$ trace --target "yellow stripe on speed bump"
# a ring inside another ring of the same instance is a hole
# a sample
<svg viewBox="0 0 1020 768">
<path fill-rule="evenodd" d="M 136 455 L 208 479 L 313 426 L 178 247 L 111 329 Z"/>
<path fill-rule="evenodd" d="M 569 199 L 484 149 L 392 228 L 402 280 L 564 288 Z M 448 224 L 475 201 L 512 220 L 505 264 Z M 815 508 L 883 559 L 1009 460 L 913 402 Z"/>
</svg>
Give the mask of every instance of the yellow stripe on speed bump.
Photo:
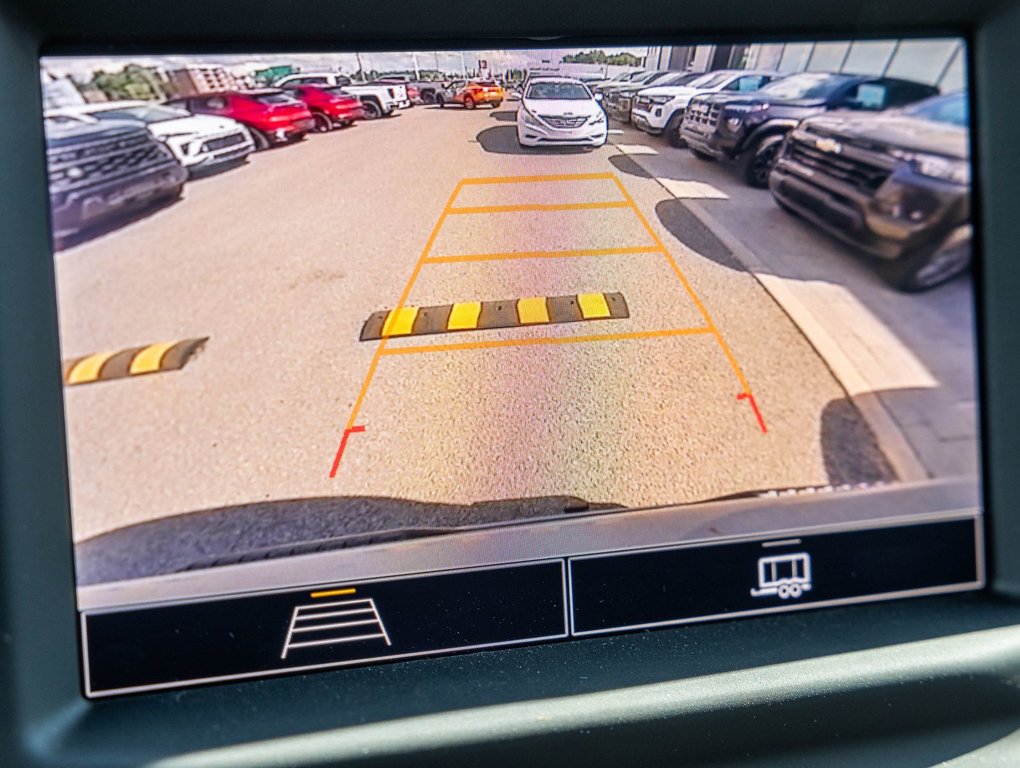
<svg viewBox="0 0 1020 768">
<path fill-rule="evenodd" d="M 70 385 L 90 382 L 99 379 L 102 366 L 117 352 L 107 352 L 90 355 L 79 360 L 71 366 L 66 377 L 66 383 Z"/>
<path fill-rule="evenodd" d="M 601 293 L 578 294 L 578 302 L 582 315 L 584 319 L 599 319 L 612 317 L 605 295 Z"/>
<path fill-rule="evenodd" d="M 361 341 L 378 340 L 389 336 L 426 335 L 441 333 L 587 321 L 605 319 L 624 319 L 629 317 L 629 310 L 625 299 L 621 293 L 587 293 L 575 295 L 548 297 L 536 297 L 491 301 L 473 301 L 425 307 L 405 307 L 400 310 L 384 310 L 373 313 L 364 323 L 359 337 Z"/>
<path fill-rule="evenodd" d="M 548 323 L 550 320 L 545 297 L 531 297 L 518 300 L 517 305 L 518 316 L 520 324 L 524 325 Z"/>
<path fill-rule="evenodd" d="M 94 354 L 63 362 L 64 383 L 69 386 L 170 371 L 181 369 L 207 341 L 207 337 L 164 342 L 114 351 Z"/>
<path fill-rule="evenodd" d="M 394 310 L 390 311 L 383 326 L 382 332 L 382 336 L 399 336 L 411 334 L 412 330 L 418 311 L 417 307 L 403 307 L 398 310 Z"/>
<path fill-rule="evenodd" d="M 151 373 L 160 370 L 160 366 L 163 359 L 166 354 L 177 342 L 165 342 L 151 345 L 145 348 L 134 356 L 129 365 L 129 374 L 134 375 L 145 373 Z"/>
<path fill-rule="evenodd" d="M 472 330 L 477 329 L 479 316 L 481 312 L 482 306 L 481 302 L 462 302 L 453 304 L 446 327 L 446 331 L 465 330 Z"/>
</svg>

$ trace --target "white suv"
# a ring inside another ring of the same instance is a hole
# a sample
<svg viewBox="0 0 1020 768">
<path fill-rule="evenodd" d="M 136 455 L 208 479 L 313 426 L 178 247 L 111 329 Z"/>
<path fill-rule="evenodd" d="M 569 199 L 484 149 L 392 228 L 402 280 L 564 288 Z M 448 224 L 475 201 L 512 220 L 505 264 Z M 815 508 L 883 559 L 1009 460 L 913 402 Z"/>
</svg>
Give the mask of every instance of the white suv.
<svg viewBox="0 0 1020 768">
<path fill-rule="evenodd" d="M 638 128 L 651 134 L 664 134 L 672 146 L 680 147 L 684 145 L 679 133 L 680 124 L 690 100 L 697 95 L 724 91 L 741 92 L 755 91 L 764 85 L 783 76 L 777 72 L 761 70 L 721 70 L 708 73 L 681 86 L 665 86 L 643 89 L 637 94 L 631 113 L 632 122 Z"/>
<path fill-rule="evenodd" d="M 276 81 L 273 86 L 281 88 L 300 85 L 321 86 L 340 86 L 345 91 L 359 98 L 365 110 L 366 118 L 371 119 L 390 116 L 398 109 L 410 107 L 411 102 L 407 95 L 406 86 L 398 83 L 384 84 L 374 84 L 356 83 L 346 76 L 336 72 L 310 72 L 286 76 Z"/>
<path fill-rule="evenodd" d="M 608 133 L 605 113 L 599 101 L 583 83 L 575 79 L 558 77 L 542 77 L 528 79 L 516 115 L 517 136 L 519 144 L 526 147 L 545 146 L 578 146 L 601 147 L 606 143 Z"/>
</svg>

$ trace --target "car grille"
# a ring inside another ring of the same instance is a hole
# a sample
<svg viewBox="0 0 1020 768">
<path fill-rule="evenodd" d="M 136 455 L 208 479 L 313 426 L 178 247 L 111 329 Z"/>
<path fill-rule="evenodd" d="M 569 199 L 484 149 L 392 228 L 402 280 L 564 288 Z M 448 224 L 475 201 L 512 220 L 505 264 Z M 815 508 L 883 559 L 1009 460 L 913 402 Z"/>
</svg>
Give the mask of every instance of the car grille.
<svg viewBox="0 0 1020 768">
<path fill-rule="evenodd" d="M 704 126 L 714 130 L 718 122 L 721 110 L 720 106 L 712 104 L 695 102 L 690 105 L 686 112 L 685 121 L 689 121 L 692 124 Z"/>
<path fill-rule="evenodd" d="M 626 110 L 630 109 L 631 105 L 631 98 L 628 96 L 620 96 L 615 104 L 621 109 Z"/>
<path fill-rule="evenodd" d="M 243 135 L 239 133 L 229 135 L 209 140 L 203 143 L 203 151 L 215 151 L 240 144 L 244 143 L 245 139 Z"/>
<path fill-rule="evenodd" d="M 63 188 L 78 187 L 131 173 L 152 166 L 168 162 L 173 158 L 163 145 L 150 139 L 146 133 L 140 136 L 107 141 L 96 142 L 72 149 L 64 149 L 52 152 L 49 157 L 50 171 L 55 181 L 60 180 L 59 186 Z M 73 180 L 67 178 L 61 173 L 72 166 L 80 169 L 81 175 Z"/>
<path fill-rule="evenodd" d="M 571 129 L 580 127 L 585 124 L 588 118 L 584 116 L 576 117 L 567 117 L 539 115 L 537 116 L 552 127 L 562 129 Z"/>
<path fill-rule="evenodd" d="M 788 157 L 807 167 L 843 181 L 859 189 L 870 193 L 878 189 L 891 175 L 891 169 L 868 162 L 858 157 L 850 157 L 844 154 L 823 151 L 814 146 L 811 140 L 806 141 L 790 138 L 786 152 Z"/>
</svg>

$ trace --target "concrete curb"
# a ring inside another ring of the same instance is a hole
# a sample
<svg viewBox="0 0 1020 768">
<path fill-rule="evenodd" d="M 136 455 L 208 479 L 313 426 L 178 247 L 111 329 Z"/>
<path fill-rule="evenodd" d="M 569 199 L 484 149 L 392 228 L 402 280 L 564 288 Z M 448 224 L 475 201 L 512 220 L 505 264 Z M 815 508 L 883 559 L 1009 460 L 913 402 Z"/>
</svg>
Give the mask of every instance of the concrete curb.
<svg viewBox="0 0 1020 768">
<path fill-rule="evenodd" d="M 695 200 L 678 198 L 660 181 L 653 171 L 642 163 L 640 155 L 632 155 L 616 147 L 621 153 L 635 162 L 672 197 L 682 201 L 686 208 L 717 238 L 726 246 L 798 328 L 820 357 L 862 416 L 875 436 L 880 448 L 901 481 L 915 481 L 928 479 L 930 475 L 894 419 L 877 394 L 871 391 L 851 358 L 789 287 L 786 279 L 770 274 L 758 257 Z"/>
</svg>

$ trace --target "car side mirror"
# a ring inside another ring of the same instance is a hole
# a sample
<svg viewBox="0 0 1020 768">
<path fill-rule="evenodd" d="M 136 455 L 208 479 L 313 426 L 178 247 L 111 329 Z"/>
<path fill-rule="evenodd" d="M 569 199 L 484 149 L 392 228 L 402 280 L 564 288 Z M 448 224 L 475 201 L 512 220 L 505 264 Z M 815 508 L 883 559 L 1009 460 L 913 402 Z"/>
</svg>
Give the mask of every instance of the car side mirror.
<svg viewBox="0 0 1020 768">
<path fill-rule="evenodd" d="M 601 93 L 595 93 L 594 96 L 595 100 L 601 102 L 603 99 L 603 94 Z"/>
</svg>

